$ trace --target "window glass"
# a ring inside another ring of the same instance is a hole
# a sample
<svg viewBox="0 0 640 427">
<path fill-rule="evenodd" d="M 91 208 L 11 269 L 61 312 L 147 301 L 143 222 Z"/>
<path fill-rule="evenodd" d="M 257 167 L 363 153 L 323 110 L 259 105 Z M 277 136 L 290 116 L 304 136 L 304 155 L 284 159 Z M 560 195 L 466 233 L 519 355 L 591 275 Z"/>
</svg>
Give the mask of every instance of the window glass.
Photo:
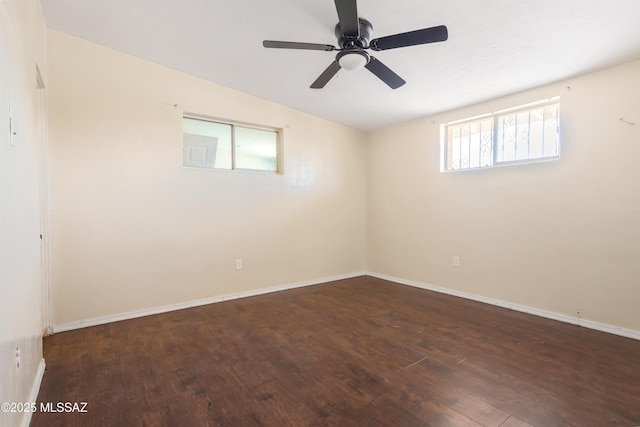
<svg viewBox="0 0 640 427">
<path fill-rule="evenodd" d="M 488 166 L 492 164 L 493 160 L 493 123 L 492 118 L 471 121 L 447 127 L 447 170 L 475 168 Z"/>
<path fill-rule="evenodd" d="M 454 122 L 443 125 L 442 140 L 441 170 L 472 169 L 525 161 L 533 161 L 559 157 L 560 145 L 559 103 L 549 100 L 532 103 L 527 105 Z"/>
<path fill-rule="evenodd" d="M 183 117 L 183 166 L 222 169 L 239 169 L 278 172 L 279 161 L 278 157 L 279 129 L 260 128 L 189 117 Z"/>
<path fill-rule="evenodd" d="M 228 124 L 214 122 L 190 118 L 183 118 L 183 165 L 187 166 L 226 169 L 232 169 L 232 126 Z"/>
<path fill-rule="evenodd" d="M 235 152 L 236 168 L 241 169 L 246 169 L 270 171 L 277 171 L 277 132 L 237 126 L 235 128 Z"/>
</svg>

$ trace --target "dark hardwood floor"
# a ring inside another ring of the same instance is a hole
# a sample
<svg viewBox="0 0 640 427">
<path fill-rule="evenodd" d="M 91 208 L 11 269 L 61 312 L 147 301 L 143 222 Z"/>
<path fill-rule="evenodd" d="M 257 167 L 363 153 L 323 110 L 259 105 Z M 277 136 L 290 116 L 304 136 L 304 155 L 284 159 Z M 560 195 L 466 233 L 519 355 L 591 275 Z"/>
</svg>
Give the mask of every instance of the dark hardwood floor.
<svg viewBox="0 0 640 427">
<path fill-rule="evenodd" d="M 470 426 L 581 426 L 640 426 L 640 342 L 479 303 L 400 285 L 367 276 L 61 333 L 45 338 L 44 349 L 47 365 L 38 402 L 87 402 L 86 413 L 34 413 L 31 426 Z"/>
</svg>

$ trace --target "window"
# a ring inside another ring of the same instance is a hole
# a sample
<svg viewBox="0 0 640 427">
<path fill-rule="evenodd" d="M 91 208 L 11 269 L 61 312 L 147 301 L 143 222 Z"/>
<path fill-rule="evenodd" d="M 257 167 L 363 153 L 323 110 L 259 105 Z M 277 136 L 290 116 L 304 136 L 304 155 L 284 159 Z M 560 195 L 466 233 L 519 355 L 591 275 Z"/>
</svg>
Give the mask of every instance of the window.
<svg viewBox="0 0 640 427">
<path fill-rule="evenodd" d="M 448 123 L 441 126 L 441 171 L 462 170 L 494 166 L 498 165 L 558 158 L 560 153 L 559 112 L 558 97 L 544 101 L 540 101 L 522 106 Z"/>
<path fill-rule="evenodd" d="M 183 166 L 232 170 L 236 169 L 279 172 L 279 163 L 278 152 L 280 133 L 278 129 L 210 120 L 192 117 L 183 117 Z"/>
</svg>

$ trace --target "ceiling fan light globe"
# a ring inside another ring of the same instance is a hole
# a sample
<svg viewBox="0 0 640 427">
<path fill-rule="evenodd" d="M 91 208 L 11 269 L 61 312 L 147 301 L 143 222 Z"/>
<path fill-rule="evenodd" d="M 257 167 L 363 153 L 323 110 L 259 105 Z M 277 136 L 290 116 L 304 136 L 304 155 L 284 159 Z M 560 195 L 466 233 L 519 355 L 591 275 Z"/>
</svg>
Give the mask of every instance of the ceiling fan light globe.
<svg viewBox="0 0 640 427">
<path fill-rule="evenodd" d="M 364 68 L 367 64 L 369 60 L 368 56 L 362 52 L 350 52 L 342 55 L 338 58 L 338 62 L 341 68 L 348 70 L 356 70 Z"/>
</svg>

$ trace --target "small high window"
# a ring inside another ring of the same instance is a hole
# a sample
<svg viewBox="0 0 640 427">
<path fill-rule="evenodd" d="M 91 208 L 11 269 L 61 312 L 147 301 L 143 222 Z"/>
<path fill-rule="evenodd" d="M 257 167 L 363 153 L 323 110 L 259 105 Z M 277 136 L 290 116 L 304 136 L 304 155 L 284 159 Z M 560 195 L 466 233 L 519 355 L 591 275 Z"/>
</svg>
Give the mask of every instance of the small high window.
<svg viewBox="0 0 640 427">
<path fill-rule="evenodd" d="M 441 170 L 446 171 L 472 169 L 522 162 L 528 162 L 558 158 L 560 154 L 559 102 L 557 97 L 549 100 L 537 102 L 475 117 L 447 123 L 441 126 Z"/>
<path fill-rule="evenodd" d="M 279 172 L 279 149 L 280 133 L 279 129 L 211 120 L 186 116 L 183 119 L 183 166 L 232 170 L 236 169 L 275 172 Z"/>
</svg>

